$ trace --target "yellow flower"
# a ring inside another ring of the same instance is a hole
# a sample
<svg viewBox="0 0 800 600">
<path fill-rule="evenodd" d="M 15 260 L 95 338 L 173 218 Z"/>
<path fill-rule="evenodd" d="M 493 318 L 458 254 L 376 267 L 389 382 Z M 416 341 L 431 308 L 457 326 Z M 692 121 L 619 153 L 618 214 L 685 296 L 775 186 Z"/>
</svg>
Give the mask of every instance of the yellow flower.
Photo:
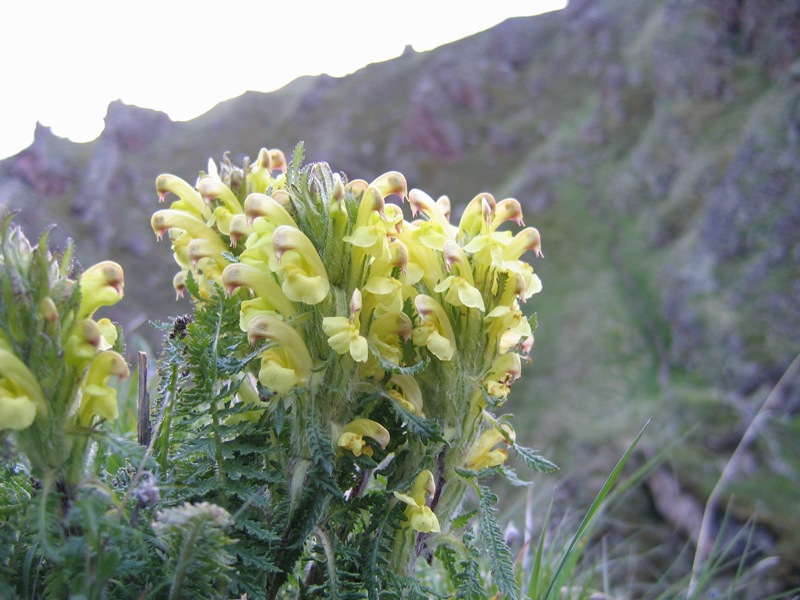
<svg viewBox="0 0 800 600">
<path fill-rule="evenodd" d="M 392 277 L 370 277 L 363 289 L 374 297 L 373 305 L 376 304 L 384 312 L 398 313 L 402 311 L 404 298 L 404 286 L 402 282 Z"/>
<path fill-rule="evenodd" d="M 494 427 L 484 432 L 479 438 L 474 447 L 467 456 L 465 465 L 467 469 L 478 471 L 484 469 L 502 465 L 508 459 L 508 452 L 504 449 L 493 449 L 496 445 L 502 442 L 507 443 L 515 440 L 515 433 L 512 427 L 507 424 L 503 424 L 500 429 Z"/>
<path fill-rule="evenodd" d="M 118 417 L 117 391 L 107 385 L 108 379 L 114 375 L 124 380 L 131 374 L 123 357 L 114 351 L 105 351 L 98 354 L 89 366 L 85 377 L 81 385 L 81 401 L 79 411 L 79 423 L 88 426 L 95 415 L 108 420 L 112 420 Z"/>
<path fill-rule="evenodd" d="M 261 148 L 256 160 L 249 170 L 247 179 L 249 191 L 262 193 L 266 191 L 274 181 L 271 174 L 272 170 L 280 170 L 285 171 L 287 167 L 285 157 L 282 151 L 276 149 L 272 150 Z"/>
<path fill-rule="evenodd" d="M 485 193 L 476 195 L 468 204 L 462 214 L 459 224 L 457 236 L 460 243 L 470 240 L 480 233 L 485 232 L 492 222 L 494 210 L 496 203 L 494 197 L 490 194 Z"/>
<path fill-rule="evenodd" d="M 444 299 L 450 304 L 456 306 L 462 306 L 472 308 L 476 308 L 485 312 L 485 307 L 483 299 L 480 293 L 474 286 L 470 284 L 466 278 L 458 276 L 448 276 L 433 289 L 438 293 L 444 293 Z"/>
<path fill-rule="evenodd" d="M 532 227 L 528 227 L 517 233 L 504 249 L 504 261 L 516 261 L 524 252 L 529 250 L 534 252 L 537 257 L 542 257 L 541 244 L 541 239 L 538 230 Z"/>
<path fill-rule="evenodd" d="M 263 218 L 269 225 L 268 231 L 271 233 L 279 226 L 284 225 L 297 228 L 297 224 L 283 205 L 274 198 L 262 193 L 252 193 L 245 199 L 244 210 L 248 224 L 252 225 L 257 218 Z"/>
<path fill-rule="evenodd" d="M 386 219 L 385 206 L 383 195 L 377 188 L 370 186 L 364 192 L 361 198 L 352 234 L 342 237 L 344 241 L 360 248 L 369 255 L 379 259 L 388 251 L 388 242 L 387 235 L 395 230 L 395 224 Z"/>
<path fill-rule="evenodd" d="M 368 357 L 368 346 L 366 338 L 360 335 L 360 315 L 362 304 L 362 297 L 357 287 L 353 293 L 350 304 L 350 317 L 336 316 L 323 318 L 322 325 L 324 331 L 328 338 L 329 345 L 339 354 L 349 353 L 356 362 L 365 362 Z"/>
<path fill-rule="evenodd" d="M 102 342 L 102 334 L 97 322 L 91 319 L 83 319 L 74 325 L 66 341 L 65 354 L 65 360 L 67 364 L 74 367 L 81 372 L 93 359 L 96 355 Z"/>
<path fill-rule="evenodd" d="M 295 387 L 304 384 L 308 378 L 298 371 L 294 364 L 285 351 L 279 348 L 272 348 L 265 351 L 261 354 L 261 365 L 258 376 L 259 381 L 268 389 L 278 394 L 285 394 Z"/>
<path fill-rule="evenodd" d="M 175 274 L 172 281 L 173 287 L 176 293 L 176 300 L 182 298 L 186 290 L 186 282 L 188 275 L 188 271 L 181 270 Z"/>
<path fill-rule="evenodd" d="M 435 202 L 429 195 L 418 189 L 412 189 L 408 195 L 408 200 L 412 210 L 412 215 L 416 216 L 420 211 L 427 216 L 432 227 L 432 230 L 441 235 L 443 239 L 441 244 L 436 243 L 436 249 L 441 249 L 445 239 L 453 239 L 456 230 L 449 222 L 445 213 L 440 205 Z"/>
<path fill-rule="evenodd" d="M 229 215 L 240 214 L 244 212 L 241 204 L 238 199 L 228 187 L 218 178 L 211 176 L 205 176 L 200 179 L 197 186 L 198 192 L 207 205 L 211 205 L 214 200 L 221 202 L 221 206 Z"/>
<path fill-rule="evenodd" d="M 0 385 L 3 389 L 5 409 L 4 419 L 0 423 L 0 429 L 7 428 L 19 429 L 30 417 L 30 411 L 31 407 L 25 404 L 26 401 L 32 403 L 35 413 L 40 413 L 46 415 L 49 411 L 42 391 L 36 378 L 26 365 L 14 353 L 9 343 L 0 336 Z"/>
<path fill-rule="evenodd" d="M 15 430 L 21 430 L 30 426 L 33 422 L 36 416 L 37 410 L 36 405 L 31 398 L 26 395 L 13 381 L 8 378 L 0 376 L 0 430 L 8 429 Z"/>
<path fill-rule="evenodd" d="M 378 189 L 384 198 L 390 195 L 395 194 L 399 196 L 402 201 L 407 195 L 407 183 L 403 174 L 396 171 L 391 171 L 381 175 L 370 183 L 369 185 Z"/>
<path fill-rule="evenodd" d="M 382 379 L 385 374 L 379 358 L 380 357 L 396 365 L 401 365 L 403 361 L 403 344 L 411 336 L 412 326 L 410 318 L 403 312 L 381 314 L 371 319 L 369 332 L 367 337 L 370 348 L 373 352 L 369 354 L 367 361 L 359 364 L 358 374 L 363 381 L 373 378 Z"/>
<path fill-rule="evenodd" d="M 501 355 L 495 360 L 486 376 L 483 378 L 483 383 L 488 394 L 502 400 L 506 399 L 510 391 L 510 386 L 521 376 L 521 361 L 519 355 L 514 352 L 508 352 Z"/>
<path fill-rule="evenodd" d="M 275 316 L 259 314 L 252 318 L 247 326 L 248 341 L 252 344 L 263 339 L 268 339 L 276 343 L 276 347 L 268 349 L 262 355 L 262 367 L 258 379 L 268 388 L 279 393 L 284 393 L 296 385 L 301 385 L 308 381 L 314 363 L 301 335 L 292 327 Z"/>
<path fill-rule="evenodd" d="M 418 326 L 412 331 L 412 341 L 419 346 L 425 346 L 438 358 L 443 361 L 449 361 L 453 356 L 456 350 L 456 341 L 452 326 L 446 314 L 440 304 L 430 296 L 419 294 L 413 301 L 419 317 Z"/>
<path fill-rule="evenodd" d="M 494 214 L 490 227 L 494 230 L 501 224 L 509 220 L 513 220 L 518 226 L 524 226 L 522 210 L 520 203 L 515 198 L 507 198 L 497 203 L 495 207 Z"/>
<path fill-rule="evenodd" d="M 168 193 L 173 193 L 181 199 L 172 203 L 171 208 L 178 211 L 184 211 L 198 218 L 205 220 L 209 218 L 211 212 L 200 195 L 192 186 L 182 179 L 174 175 L 168 174 L 161 174 L 156 180 L 156 186 L 160 202 L 164 201 Z"/>
<path fill-rule="evenodd" d="M 99 307 L 115 305 L 123 297 L 124 275 L 120 265 L 111 261 L 103 261 L 87 269 L 80 277 L 81 302 L 78 312 L 78 319 L 90 318 Z"/>
<path fill-rule="evenodd" d="M 437 533 L 441 531 L 438 519 L 433 511 L 426 504 L 426 496 L 434 496 L 436 487 L 432 473 L 428 470 L 423 470 L 417 477 L 411 491 L 410 495 L 394 492 L 393 493 L 396 498 L 408 505 L 405 510 L 405 514 L 411 528 L 422 533 Z"/>
<path fill-rule="evenodd" d="M 190 238 L 203 238 L 207 239 L 216 245 L 222 252 L 228 249 L 219 236 L 218 232 L 208 226 L 204 220 L 190 213 L 184 211 L 172 209 L 162 209 L 154 213 L 151 218 L 151 226 L 158 239 L 162 239 L 164 233 L 173 229 L 181 230 L 187 233 Z"/>
<path fill-rule="evenodd" d="M 330 285 L 324 265 L 316 249 L 306 235 L 296 228 L 284 224 L 274 230 L 272 241 L 275 254 L 279 262 L 283 275 L 282 290 L 290 300 L 307 304 L 318 304 L 327 296 L 330 289 Z"/>
<path fill-rule="evenodd" d="M 228 225 L 229 229 L 228 234 L 230 239 L 230 243 L 233 248 L 237 248 L 239 240 L 246 238 L 254 231 L 247 221 L 247 217 L 243 214 L 237 214 L 232 217 Z"/>
<path fill-rule="evenodd" d="M 414 414 L 424 417 L 422 393 L 417 381 L 412 375 L 392 374 L 389 383 L 395 387 L 388 390 L 388 394 L 406 409 Z"/>
<path fill-rule="evenodd" d="M 372 447 L 367 444 L 363 437 L 368 437 L 374 440 L 383 449 L 387 446 L 390 440 L 390 434 L 383 426 L 373 420 L 360 418 L 352 421 L 345 427 L 343 433 L 338 437 L 337 445 L 342 448 L 349 450 L 356 456 L 360 456 L 362 453 L 370 457 L 374 456 Z"/>
<path fill-rule="evenodd" d="M 277 311 L 286 318 L 296 315 L 296 309 L 286 296 L 272 274 L 265 269 L 242 263 L 234 263 L 226 266 L 222 272 L 221 278 L 225 289 L 228 294 L 232 294 L 238 287 L 245 286 L 251 289 L 258 297 L 264 301 L 267 307 Z"/>
<path fill-rule="evenodd" d="M 119 335 L 117 328 L 111 320 L 107 318 L 101 318 L 96 323 L 101 335 L 99 347 L 100 351 L 111 349 L 117 341 Z"/>
</svg>

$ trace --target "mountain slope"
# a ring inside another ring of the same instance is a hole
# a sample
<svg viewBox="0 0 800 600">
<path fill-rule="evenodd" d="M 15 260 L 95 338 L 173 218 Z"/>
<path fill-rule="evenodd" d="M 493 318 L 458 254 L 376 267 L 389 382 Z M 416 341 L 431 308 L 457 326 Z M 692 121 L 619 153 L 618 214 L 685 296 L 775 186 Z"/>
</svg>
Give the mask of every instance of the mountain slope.
<svg viewBox="0 0 800 600">
<path fill-rule="evenodd" d="M 770 412 L 723 498 L 737 495 L 732 514 L 741 521 L 756 512 L 762 551 L 784 557 L 778 576 L 787 578 L 800 551 L 798 432 L 800 428 L 800 373 L 790 366 L 800 350 L 800 11 L 793 2 L 742 0 L 596 0 L 572 1 L 566 11 L 505 22 L 490 30 L 430 52 L 407 54 L 342 78 L 301 78 L 273 94 L 250 93 L 222 103 L 194 121 L 173 124 L 164 114 L 113 103 L 102 136 L 89 144 L 71 144 L 40 127 L 32 147 L 0 164 L 0 203 L 23 209 L 20 218 L 31 234 L 51 222 L 59 223 L 55 235 L 76 237 L 82 263 L 110 257 L 124 266 L 129 284 L 115 315 L 152 341 L 146 322 L 186 310 L 171 297 L 172 258 L 166 243 L 154 243 L 148 217 L 156 208 L 155 177 L 164 170 L 192 180 L 210 157 L 255 155 L 262 145 L 289 151 L 303 139 L 309 160 L 324 160 L 350 176 L 369 179 L 392 168 L 405 172 L 410 184 L 433 195 L 448 194 L 457 208 L 482 191 L 517 197 L 526 207 L 526 221 L 542 231 L 545 259 L 535 262 L 545 290 L 531 301 L 541 323 L 527 376 L 512 395 L 511 408 L 530 423 L 530 431 L 519 434 L 563 466 L 559 493 L 566 503 L 584 504 L 598 487 L 580 483 L 602 476 L 648 416 L 656 416 L 647 451 L 653 454 L 685 433 L 668 466 L 679 491 L 701 508 L 723 467 L 770 391 L 787 374 L 770 399 Z M 626 518 L 647 519 L 668 538 L 672 528 L 691 530 L 691 519 L 668 514 L 656 485 L 639 491 Z"/>
</svg>

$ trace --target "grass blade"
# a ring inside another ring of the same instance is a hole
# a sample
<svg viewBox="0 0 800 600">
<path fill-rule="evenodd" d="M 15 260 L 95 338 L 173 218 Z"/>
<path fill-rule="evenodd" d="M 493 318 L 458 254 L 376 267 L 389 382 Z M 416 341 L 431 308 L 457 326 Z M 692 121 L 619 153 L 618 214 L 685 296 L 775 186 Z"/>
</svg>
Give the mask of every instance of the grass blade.
<svg viewBox="0 0 800 600">
<path fill-rule="evenodd" d="M 624 467 L 652 420 L 649 419 L 628 447 L 609 476 L 590 507 L 572 538 L 564 554 L 561 558 L 554 572 L 543 598 L 547 600 L 552 593 L 559 575 L 564 566 L 570 558 L 576 546 L 589 526 L 594 516 L 599 510 L 608 494 L 621 473 Z"/>
</svg>

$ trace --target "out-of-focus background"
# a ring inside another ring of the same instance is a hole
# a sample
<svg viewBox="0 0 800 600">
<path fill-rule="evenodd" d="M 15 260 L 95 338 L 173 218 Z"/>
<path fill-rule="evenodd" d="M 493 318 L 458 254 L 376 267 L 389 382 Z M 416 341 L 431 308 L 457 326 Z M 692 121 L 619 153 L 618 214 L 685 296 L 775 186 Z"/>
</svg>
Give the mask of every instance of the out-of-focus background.
<svg viewBox="0 0 800 600">
<path fill-rule="evenodd" d="M 612 510 L 598 536 L 620 561 L 612 577 L 647 584 L 689 567 L 707 500 L 716 486 L 718 502 L 710 510 L 712 533 L 722 541 L 750 522 L 750 543 L 732 543 L 732 555 L 749 546 L 748 570 L 763 582 L 764 595 L 800 584 L 800 373 L 796 360 L 800 349 L 800 3 L 783 0 L 571 0 L 565 10 L 505 21 L 490 29 L 429 51 L 413 51 L 342 77 L 303 77 L 272 93 L 249 92 L 221 103 L 195 120 L 174 123 L 166 114 L 118 102 L 109 104 L 102 133 L 94 142 L 74 143 L 39 125 L 31 146 L 0 163 L 0 205 L 20 210 L 17 220 L 32 238 L 56 222 L 51 239 L 75 238 L 83 266 L 105 258 L 120 262 L 126 273 L 126 298 L 112 313 L 125 326 L 131 348 L 158 351 L 159 339 L 148 323 L 188 311 L 188 305 L 175 301 L 170 279 L 176 270 L 167 242 L 156 243 L 148 221 L 157 204 L 154 182 L 159 172 L 172 172 L 192 182 L 210 158 L 255 156 L 262 146 L 291 152 L 302 139 L 308 160 L 324 160 L 347 175 L 368 180 L 390 169 L 405 173 L 410 186 L 450 197 L 456 214 L 478 192 L 515 197 L 525 206 L 526 222 L 542 233 L 544 258 L 533 261 L 545 289 L 527 303 L 540 323 L 531 360 L 505 408 L 515 413 L 518 437 L 561 466 L 559 474 L 535 477 L 539 515 L 553 497 L 553 514 L 563 519 L 586 508 L 628 443 L 649 417 L 655 418 L 633 461 L 640 465 L 669 447 L 668 456 Z M 503 493 L 503 516 L 519 520 L 525 491 Z M 207 86 L 226 75 L 198 67 L 192 85 Z M 264 62 L 282 60 L 273 48 Z"/>
</svg>

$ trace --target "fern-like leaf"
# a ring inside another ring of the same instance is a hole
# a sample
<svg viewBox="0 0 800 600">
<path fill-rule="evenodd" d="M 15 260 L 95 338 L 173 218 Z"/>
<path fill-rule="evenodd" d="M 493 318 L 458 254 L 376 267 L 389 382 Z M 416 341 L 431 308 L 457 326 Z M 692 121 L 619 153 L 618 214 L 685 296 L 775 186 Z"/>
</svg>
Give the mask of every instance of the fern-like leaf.
<svg viewBox="0 0 800 600">
<path fill-rule="evenodd" d="M 511 551 L 505 541 L 503 533 L 497 520 L 495 504 L 498 497 L 486 486 L 477 486 L 479 497 L 479 519 L 482 541 L 485 550 L 489 561 L 490 571 L 499 590 L 507 599 L 514 600 L 519 599 L 519 591 L 516 579 L 513 572 Z"/>
</svg>

